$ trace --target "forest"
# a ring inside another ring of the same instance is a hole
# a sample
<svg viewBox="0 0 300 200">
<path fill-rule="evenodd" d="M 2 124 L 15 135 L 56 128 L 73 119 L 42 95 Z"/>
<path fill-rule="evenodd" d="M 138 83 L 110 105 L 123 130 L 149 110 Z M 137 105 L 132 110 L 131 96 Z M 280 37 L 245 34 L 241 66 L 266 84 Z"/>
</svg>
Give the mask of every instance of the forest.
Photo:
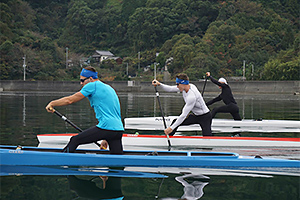
<svg viewBox="0 0 300 200">
<path fill-rule="evenodd" d="M 178 73 L 184 72 L 188 74 L 191 80 L 203 79 L 205 72 L 210 71 L 214 77 L 244 77 L 248 80 L 300 80 L 300 22 L 299 17 L 300 4 L 298 0 L 230 0 L 226 1 L 214 0 L 51 0 L 47 1 L 33 0 L 1 0 L 0 45 L 0 80 L 23 80 L 24 64 L 26 72 L 26 80 L 30 81 L 39 80 L 60 80 L 71 81 L 78 80 L 81 68 L 87 65 L 95 66 L 102 80 L 116 81 L 137 79 L 143 81 L 152 80 L 155 68 L 157 72 L 157 78 L 161 81 L 166 65 L 172 81 Z M 120 64 L 110 58 L 100 63 L 91 58 L 96 50 L 103 51 L 109 51 L 124 61 Z"/>
</svg>

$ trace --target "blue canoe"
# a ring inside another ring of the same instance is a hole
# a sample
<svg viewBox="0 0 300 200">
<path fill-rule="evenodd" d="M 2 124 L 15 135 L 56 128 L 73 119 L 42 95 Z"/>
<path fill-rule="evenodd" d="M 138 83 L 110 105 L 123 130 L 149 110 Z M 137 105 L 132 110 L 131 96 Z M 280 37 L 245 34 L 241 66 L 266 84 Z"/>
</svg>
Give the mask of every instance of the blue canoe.
<svg viewBox="0 0 300 200">
<path fill-rule="evenodd" d="M 160 174 L 144 172 L 126 171 L 120 169 L 94 168 L 72 168 L 58 167 L 32 166 L 10 165 L 0 165 L 0 176 L 12 176 L 17 175 L 15 176 L 26 175 L 46 175 L 50 176 L 53 175 L 57 176 L 61 175 L 94 176 L 99 176 L 118 177 L 122 177 L 145 178 L 166 178 L 167 176 Z"/>
<path fill-rule="evenodd" d="M 30 147 L 23 147 L 17 150 L 17 146 L 6 146 L 0 145 L 0 153 L 1 165 L 16 165 L 39 166 L 107 166 L 116 167 L 121 166 L 126 167 L 130 166 L 135 167 L 215 167 L 219 168 L 226 167 L 265 167 L 296 168 L 300 168 L 300 161 L 298 160 L 275 159 L 271 158 L 254 157 L 246 156 L 248 157 L 240 156 L 235 153 L 204 152 L 168 151 L 157 151 L 153 152 L 149 151 L 124 151 L 124 155 L 110 155 L 108 151 L 104 150 L 79 150 L 74 153 L 61 153 L 61 149 Z"/>
</svg>

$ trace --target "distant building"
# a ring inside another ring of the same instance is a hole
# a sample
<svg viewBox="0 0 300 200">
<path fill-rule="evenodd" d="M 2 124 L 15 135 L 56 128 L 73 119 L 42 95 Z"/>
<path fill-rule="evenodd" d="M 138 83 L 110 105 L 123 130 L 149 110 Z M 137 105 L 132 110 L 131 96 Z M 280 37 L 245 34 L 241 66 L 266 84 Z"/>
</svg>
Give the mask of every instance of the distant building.
<svg viewBox="0 0 300 200">
<path fill-rule="evenodd" d="M 114 54 L 113 54 L 109 51 L 102 51 L 96 50 L 96 53 L 91 57 L 96 60 L 96 61 L 101 63 L 104 60 L 112 59 L 117 61 L 116 62 L 119 64 L 122 64 L 123 59 L 119 57 L 114 56 Z"/>
<path fill-rule="evenodd" d="M 118 64 L 122 64 L 123 60 L 122 58 L 118 57 L 111 57 L 107 59 L 112 59 L 116 61 L 117 63 Z"/>
<path fill-rule="evenodd" d="M 96 53 L 91 57 L 93 58 L 97 61 L 99 62 L 103 62 L 102 61 L 107 59 L 111 57 L 115 57 L 114 56 L 110 51 L 102 51 L 96 50 Z"/>
</svg>

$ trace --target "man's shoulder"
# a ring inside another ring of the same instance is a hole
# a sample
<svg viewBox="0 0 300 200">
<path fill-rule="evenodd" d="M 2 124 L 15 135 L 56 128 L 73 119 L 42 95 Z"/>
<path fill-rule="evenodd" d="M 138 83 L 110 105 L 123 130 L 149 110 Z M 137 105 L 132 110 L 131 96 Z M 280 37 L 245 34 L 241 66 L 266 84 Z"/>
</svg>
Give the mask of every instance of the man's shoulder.
<svg viewBox="0 0 300 200">
<path fill-rule="evenodd" d="M 198 91 L 199 93 L 199 91 L 196 85 L 192 84 L 190 84 L 192 90 L 194 91 Z"/>
<path fill-rule="evenodd" d="M 95 82 L 91 82 L 85 85 L 85 86 L 90 87 L 95 87 L 95 84 L 98 88 L 98 86 L 102 86 L 106 85 L 106 84 L 100 81 L 93 81 Z"/>
<path fill-rule="evenodd" d="M 199 95 L 201 95 L 198 89 L 195 85 L 191 84 L 190 85 L 190 91 L 188 95 L 190 98 L 195 98 L 195 99 L 199 97 Z"/>
</svg>

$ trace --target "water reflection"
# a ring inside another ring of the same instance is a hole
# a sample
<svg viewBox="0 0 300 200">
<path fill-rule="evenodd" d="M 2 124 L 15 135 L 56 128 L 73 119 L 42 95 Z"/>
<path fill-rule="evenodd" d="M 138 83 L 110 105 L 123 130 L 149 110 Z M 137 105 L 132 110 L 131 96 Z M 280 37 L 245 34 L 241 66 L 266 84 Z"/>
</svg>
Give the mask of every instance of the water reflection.
<svg viewBox="0 0 300 200">
<path fill-rule="evenodd" d="M 210 177 L 209 179 L 209 177 L 202 174 L 196 174 L 190 173 L 192 174 L 185 174 L 180 176 L 176 176 L 175 179 L 178 182 L 183 186 L 183 195 L 179 198 L 170 197 L 164 198 L 160 198 L 162 200 L 197 200 L 201 198 L 204 194 L 204 192 L 203 190 L 205 186 L 209 184 Z M 164 179 L 162 179 L 162 181 L 159 187 L 159 190 L 157 196 L 154 198 L 158 199 L 160 194 Z"/>
<path fill-rule="evenodd" d="M 1 114 L 0 127 L 0 136 L 1 144 L 32 146 L 39 145 L 35 135 L 43 133 L 57 133 L 76 132 L 73 127 L 63 123 L 57 116 L 46 113 L 44 107 L 51 99 L 67 95 L 67 93 L 33 93 L 21 92 L 17 93 L 7 92 L 0 92 L 0 110 Z M 259 173 L 247 172 L 248 176 L 240 175 L 236 173 L 220 173 L 215 171 L 195 173 L 193 174 L 203 174 L 211 178 L 209 182 L 204 188 L 204 194 L 200 199 L 221 199 L 225 197 L 239 199 L 281 199 L 299 199 L 299 170 L 290 174 L 286 173 L 268 174 L 268 169 Z M 1 176 L 1 199 L 72 199 L 66 177 L 54 176 Z M 281 95 L 268 96 L 264 95 L 246 96 L 237 96 L 237 102 L 241 107 L 244 101 L 243 113 L 245 118 L 300 120 L 299 103 L 299 95 L 285 97 Z M 122 108 L 122 118 L 129 117 L 160 116 L 160 112 L 155 94 L 125 93 L 119 94 Z M 153 179 L 127 178 L 122 178 L 122 192 L 126 199 L 153 199 L 158 191 L 160 180 L 156 183 Z M 63 113 L 82 129 L 96 123 L 93 111 L 87 101 L 83 101 L 67 108 L 61 108 Z M 173 171 L 164 175 L 170 175 L 168 179 L 163 179 L 162 189 L 160 194 L 161 198 L 174 197 L 181 198 L 184 193 L 184 186 L 175 179 L 183 169 L 173 169 L 178 173 L 173 176 Z M 242 155 L 259 154 L 263 156 L 272 156 L 299 160 L 299 149 L 270 149 L 266 150 L 245 148 L 236 152 Z M 169 95 L 162 93 L 160 97 L 165 116 L 171 116 L 178 115 L 181 111 L 183 103 L 181 94 Z M 299 137 L 299 134 L 267 133 L 266 136 L 287 137 Z M 102 179 L 98 178 L 93 181 L 103 190 Z M 215 148 L 214 151 L 231 151 L 233 149 L 223 148 Z M 184 178 L 190 184 L 194 181 L 202 181 L 191 178 Z M 206 93 L 205 101 L 213 97 Z M 109 177 L 105 188 L 108 189 L 108 181 L 113 177 Z M 228 116 L 220 115 L 220 119 Z M 78 180 L 84 178 L 77 175 Z"/>
<path fill-rule="evenodd" d="M 23 93 L 23 113 L 22 111 L 23 115 L 23 126 L 26 126 L 26 95 L 27 94 Z"/>
<path fill-rule="evenodd" d="M 202 175 L 187 174 L 185 175 L 176 177 L 175 180 L 179 182 L 183 185 L 184 194 L 182 195 L 181 199 L 194 200 L 199 199 L 204 195 L 203 188 L 207 185 L 209 184 L 209 177 Z"/>
<path fill-rule="evenodd" d="M 276 97 L 269 96 L 264 99 L 262 96 L 237 96 L 237 102 L 241 109 L 240 113 L 244 119 L 275 119 L 296 120 L 300 120 L 299 105 L 299 98 L 295 97 L 287 100 L 283 99 L 273 99 Z M 0 93 L 1 107 L 3 109 L 16 109 L 22 105 L 22 126 L 27 126 L 28 114 L 37 114 L 35 113 L 28 113 L 28 107 L 33 105 L 34 106 L 41 111 L 44 109 L 45 104 L 54 98 L 59 97 L 66 94 L 36 93 L 30 93 L 26 92 L 18 93 L 7 93 L 3 92 Z M 122 110 L 122 118 L 130 117 L 161 116 L 156 97 L 153 91 L 153 94 L 127 93 L 123 93 L 119 94 Z M 182 106 L 184 105 L 181 94 L 175 94 L 171 95 L 162 93 L 160 96 L 162 108 L 165 116 L 175 116 L 181 113 Z M 89 122 L 94 122 L 94 114 L 89 107 L 88 102 L 81 102 L 71 107 L 65 107 L 63 112 L 70 117 L 80 121 L 88 118 Z M 231 117 L 221 113 L 217 118 L 229 118 Z M 210 95 L 205 96 L 205 102 L 211 99 Z M 6 103 L 11 104 L 15 104 L 10 107 L 5 107 Z M 13 114 L 18 117 L 17 109 Z M 31 109 L 30 112 L 34 112 L 36 110 Z M 39 104 L 43 101 L 43 105 Z"/>
<path fill-rule="evenodd" d="M 121 187 L 121 178 L 119 177 L 114 177 L 102 176 L 85 179 L 79 178 L 75 176 L 68 176 L 67 178 L 69 182 L 70 188 L 72 190 L 76 192 L 78 198 L 97 199 L 103 199 L 120 200 L 124 198 Z"/>
<path fill-rule="evenodd" d="M 128 110 L 133 110 L 134 109 L 133 106 L 135 105 L 134 102 L 134 95 L 132 93 L 128 93 L 127 100 L 128 104 L 128 108 L 127 106 Z"/>
</svg>

